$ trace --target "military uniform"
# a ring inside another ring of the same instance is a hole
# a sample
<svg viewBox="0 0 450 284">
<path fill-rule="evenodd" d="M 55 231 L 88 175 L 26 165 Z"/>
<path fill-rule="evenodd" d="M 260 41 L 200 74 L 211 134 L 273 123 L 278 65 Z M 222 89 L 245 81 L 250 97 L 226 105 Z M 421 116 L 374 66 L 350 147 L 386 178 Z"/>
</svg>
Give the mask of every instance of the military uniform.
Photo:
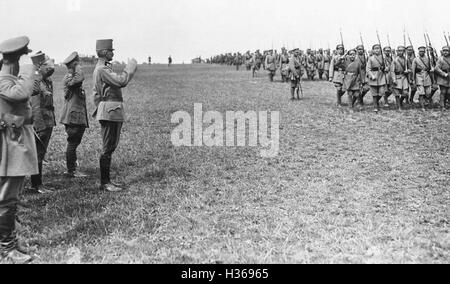
<svg viewBox="0 0 450 284">
<path fill-rule="evenodd" d="M 301 88 L 301 79 L 302 75 L 301 68 L 302 66 L 300 57 L 298 55 L 299 50 L 297 49 L 293 50 L 294 54 L 290 59 L 289 64 L 289 69 L 291 85 L 291 100 L 295 100 L 295 94 L 297 91 L 297 99 L 300 99 L 299 89 Z"/>
<path fill-rule="evenodd" d="M 33 191 L 40 193 L 47 193 L 50 191 L 43 187 L 42 176 L 42 167 L 53 131 L 53 129 L 56 125 L 53 97 L 53 83 L 50 77 L 54 72 L 54 62 L 43 53 L 38 53 L 31 57 L 34 64 L 38 67 L 41 79 L 36 81 L 31 99 L 33 118 L 33 124 L 36 134 L 36 146 L 38 157 L 39 174 L 31 176 L 31 182 Z"/>
<path fill-rule="evenodd" d="M 267 72 L 268 71 L 270 83 L 274 81 L 274 77 L 276 73 L 277 67 L 277 61 L 276 56 L 273 55 L 273 51 L 270 51 L 270 55 L 269 53 L 266 57 L 265 64 Z"/>
<path fill-rule="evenodd" d="M 125 120 L 125 113 L 122 92 L 122 88 L 126 87 L 133 77 L 137 69 L 137 64 L 134 59 L 126 67 L 123 73 L 119 75 L 114 72 L 109 62 L 104 58 L 99 58 L 93 74 L 94 92 L 94 101 L 96 108 L 94 115 L 95 119 L 100 122 L 103 141 L 103 149 L 100 161 L 101 181 L 102 187 L 108 190 L 108 187 L 112 185 L 110 177 L 110 170 L 112 155 L 118 146 L 123 123 Z M 97 43 L 97 51 L 107 50 L 112 52 L 112 40 L 99 40 Z"/>
<path fill-rule="evenodd" d="M 280 56 L 280 61 L 279 65 L 280 65 L 282 81 L 284 82 L 288 82 L 289 80 L 289 56 L 285 49 L 283 49 L 283 51 Z"/>
<path fill-rule="evenodd" d="M 331 61 L 329 73 L 330 73 L 330 77 L 336 89 L 337 97 L 337 105 L 341 105 L 341 99 L 345 92 L 343 88 L 344 79 L 345 67 L 346 69 L 345 63 L 345 59 L 346 61 L 345 55 L 335 55 L 333 59 Z M 338 50 L 341 49 L 343 50 L 345 48 L 341 45 L 340 44 L 337 48 Z"/>
<path fill-rule="evenodd" d="M 409 73 L 407 65 L 407 60 L 403 54 L 406 48 L 401 46 L 397 49 L 399 54 L 402 53 L 401 56 L 396 57 L 393 61 L 391 65 L 390 72 L 391 72 L 390 76 L 392 79 L 394 88 L 393 89 L 394 95 L 395 93 L 397 106 L 400 110 L 403 106 L 403 101 L 408 99 L 409 86 L 408 77 Z"/>
<path fill-rule="evenodd" d="M 417 87 L 417 93 L 419 94 L 419 98 L 422 109 L 425 109 L 425 103 L 426 99 L 431 99 L 432 93 L 432 80 L 430 74 L 432 70 L 431 61 L 428 57 L 424 56 L 419 56 L 413 60 L 412 69 L 413 74 L 414 82 Z M 426 48 L 422 47 L 418 49 L 425 53 Z"/>
<path fill-rule="evenodd" d="M 351 61 L 349 58 L 345 63 L 344 82 L 343 86 L 348 95 L 349 107 L 353 109 L 355 104 L 359 99 L 361 90 L 361 86 L 362 82 L 361 78 L 363 74 L 362 67 L 359 61 L 355 60 Z M 352 51 L 357 53 L 354 50 Z"/>
<path fill-rule="evenodd" d="M 381 97 L 385 95 L 387 88 L 388 83 L 387 78 L 385 71 L 386 66 L 381 55 L 374 54 L 368 59 L 366 71 L 368 76 L 368 83 L 370 87 L 374 102 L 375 111 L 379 111 L 379 101 Z"/>
<path fill-rule="evenodd" d="M 313 80 L 314 80 L 315 76 L 316 76 L 317 68 L 316 58 L 310 49 L 309 51 L 308 49 L 305 59 L 305 65 L 307 73 L 308 79 Z"/>
<path fill-rule="evenodd" d="M 64 105 L 61 116 L 60 123 L 65 125 L 68 145 L 67 144 L 66 155 L 67 175 L 74 177 L 77 170 L 77 149 L 83 138 L 86 129 L 89 125 L 86 103 L 86 95 L 82 86 L 85 78 L 80 66 L 77 63 L 79 59 L 78 53 L 74 52 L 63 62 L 66 66 L 73 66 L 68 69 L 68 73 L 63 77 L 64 99 Z M 73 64 L 77 64 L 74 67 Z"/>
<path fill-rule="evenodd" d="M 325 66 L 323 50 L 321 49 L 320 48 L 318 54 L 317 54 L 315 59 L 316 59 L 317 66 L 319 78 L 321 81 L 323 78 L 324 70 Z"/>
<path fill-rule="evenodd" d="M 389 107 L 389 98 L 393 93 L 393 87 L 394 82 L 392 76 L 388 75 L 386 77 L 387 80 L 386 91 L 384 95 L 384 103 L 386 107 Z M 390 69 L 393 61 L 393 57 L 391 48 L 390 47 L 386 47 L 384 48 L 385 56 L 384 54 L 385 61 L 385 65 L 387 68 L 387 74 L 390 74 L 391 70 Z"/>
<path fill-rule="evenodd" d="M 253 56 L 252 61 L 253 65 L 252 68 L 252 76 L 255 77 L 256 77 L 258 71 L 260 70 L 262 62 L 262 55 L 259 53 L 259 49 L 258 52 L 257 50 Z"/>
<path fill-rule="evenodd" d="M 362 73 L 361 74 L 361 84 L 362 84 L 360 97 L 359 98 L 359 103 L 364 106 L 364 98 L 369 91 L 370 91 L 370 87 L 368 83 L 367 74 L 366 67 L 367 69 L 367 60 L 368 60 L 365 54 L 365 50 L 364 46 L 361 45 L 357 47 L 358 54 L 357 52 L 356 58 L 355 60 L 359 62 L 361 66 Z"/>
<path fill-rule="evenodd" d="M 3 66 L 0 76 L 0 189 L 0 257 L 18 263 L 30 262 L 31 258 L 22 251 L 15 235 L 15 226 L 17 207 L 19 200 L 19 193 L 23 191 L 25 176 L 38 174 L 38 164 L 34 132 L 32 122 L 32 109 L 29 101 L 33 91 L 35 79 L 35 67 L 25 72 L 19 77 L 7 66 Z M 20 56 L 32 52 L 28 48 L 29 38 L 21 37 L 8 40 L 0 44 L 0 51 L 3 55 L 4 65 L 17 63 L 8 60 L 18 60 Z M 17 59 L 6 59 L 9 57 L 13 58 L 17 56 Z"/>
<path fill-rule="evenodd" d="M 445 110 L 447 107 L 447 101 L 450 100 L 450 55 L 445 56 L 443 55 L 438 59 L 436 67 L 437 83 L 439 86 L 441 95 L 440 98 L 440 104 L 442 109 Z M 450 47 L 447 46 L 443 48 L 448 54 L 450 54 Z"/>
<path fill-rule="evenodd" d="M 408 79 L 410 87 L 409 103 L 412 104 L 414 103 L 414 98 L 417 91 L 416 85 L 414 84 L 414 80 L 412 72 L 411 71 L 408 75 Z M 414 48 L 412 46 L 408 46 L 407 49 L 407 66 L 408 70 L 412 71 L 412 65 L 415 58 Z"/>
<path fill-rule="evenodd" d="M 323 61 L 324 65 L 323 70 L 324 68 L 324 79 L 328 81 L 329 79 L 330 66 L 332 58 L 328 49 L 323 56 Z"/>
</svg>

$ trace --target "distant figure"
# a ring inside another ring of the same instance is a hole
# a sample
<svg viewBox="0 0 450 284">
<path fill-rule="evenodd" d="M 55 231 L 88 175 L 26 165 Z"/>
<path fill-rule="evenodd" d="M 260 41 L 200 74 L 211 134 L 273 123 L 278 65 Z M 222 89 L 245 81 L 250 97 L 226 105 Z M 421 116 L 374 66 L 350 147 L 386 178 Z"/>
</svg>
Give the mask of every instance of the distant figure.
<svg viewBox="0 0 450 284">
<path fill-rule="evenodd" d="M 173 57 L 169 56 L 168 61 L 168 67 L 170 67 L 172 63 L 172 58 Z"/>
<path fill-rule="evenodd" d="M 152 59 L 150 55 L 148 58 L 148 64 L 151 65 L 152 63 Z"/>
</svg>

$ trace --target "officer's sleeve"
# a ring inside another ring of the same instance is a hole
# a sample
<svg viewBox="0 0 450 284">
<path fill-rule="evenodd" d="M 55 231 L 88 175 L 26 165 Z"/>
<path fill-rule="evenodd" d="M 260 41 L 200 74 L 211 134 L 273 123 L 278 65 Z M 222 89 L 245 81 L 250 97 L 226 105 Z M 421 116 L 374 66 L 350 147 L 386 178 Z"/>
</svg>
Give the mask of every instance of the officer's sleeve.
<svg viewBox="0 0 450 284">
<path fill-rule="evenodd" d="M 131 79 L 130 80 L 130 75 L 126 70 L 121 74 L 120 75 L 115 73 L 111 70 L 107 68 L 103 68 L 98 70 L 99 74 L 99 75 L 103 82 L 109 85 L 119 88 L 123 88 L 127 86 Z"/>
<path fill-rule="evenodd" d="M 391 64 L 389 70 L 390 68 L 390 75 L 393 81 L 396 82 L 395 67 L 396 63 L 395 65 L 395 60 L 393 60 Z"/>
<path fill-rule="evenodd" d="M 14 102 L 24 102 L 28 101 L 32 93 L 34 88 L 35 80 L 34 75 L 35 67 L 31 67 L 30 72 L 23 73 L 16 82 L 9 80 L 2 82 L 0 88 L 1 92 L 0 93 L 0 97 L 7 101 Z"/>
<path fill-rule="evenodd" d="M 77 86 L 83 83 L 84 79 L 84 75 L 81 69 L 82 68 L 77 68 L 73 74 L 67 74 L 67 77 L 65 77 L 64 84 L 68 87 L 72 87 Z"/>
<path fill-rule="evenodd" d="M 416 72 L 417 64 L 415 58 L 412 63 L 412 80 L 415 81 L 416 79 Z"/>
</svg>

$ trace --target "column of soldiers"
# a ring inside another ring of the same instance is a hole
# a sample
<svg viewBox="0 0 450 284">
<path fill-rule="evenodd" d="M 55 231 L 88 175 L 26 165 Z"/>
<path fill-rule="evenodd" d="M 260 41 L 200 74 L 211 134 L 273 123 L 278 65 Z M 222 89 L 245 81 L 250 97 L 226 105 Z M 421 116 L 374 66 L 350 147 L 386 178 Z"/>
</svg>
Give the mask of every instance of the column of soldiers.
<svg viewBox="0 0 450 284">
<path fill-rule="evenodd" d="M 32 52 L 28 47 L 30 41 L 28 37 L 20 37 L 7 40 L 0 44 L 0 52 L 3 57 L 0 64 L 0 260 L 15 263 L 28 263 L 33 259 L 20 244 L 16 235 L 15 225 L 20 197 L 25 190 L 25 178 L 31 175 L 31 193 L 46 194 L 55 190 L 43 185 L 42 173 L 45 157 L 56 122 L 53 98 L 55 92 L 51 77 L 55 70 L 54 60 L 41 51 L 31 55 L 31 65 L 19 66 L 19 60 Z M 121 89 L 127 86 L 137 71 L 137 63 L 135 59 L 131 59 L 123 72 L 119 75 L 113 71 L 110 63 L 114 56 L 112 40 L 98 40 L 96 46 L 98 61 L 93 75 L 94 81 L 94 100 L 96 108 L 93 117 L 100 123 L 103 142 L 103 150 L 100 158 L 101 190 L 112 192 L 120 192 L 123 188 L 111 181 L 110 172 L 112 156 L 118 145 L 125 114 Z M 84 75 L 80 65 L 80 59 L 77 52 L 72 52 L 64 62 L 67 72 L 63 80 L 63 92 L 65 100 L 60 121 L 64 125 L 67 135 L 66 165 L 68 170 L 63 174 L 70 178 L 84 178 L 88 176 L 78 170 L 77 150 L 89 125 L 85 91 L 83 90 Z"/>
<path fill-rule="evenodd" d="M 279 55 L 275 49 L 262 52 L 258 49 L 252 54 L 249 50 L 242 56 L 238 53 L 221 55 L 211 58 L 210 63 L 215 64 L 228 64 L 232 62 L 238 66 L 245 64 L 247 71 L 252 71 L 252 78 L 257 77 L 261 69 L 266 70 L 270 82 L 274 81 L 277 71 L 281 74 L 281 82 L 291 82 L 291 99 L 299 99 L 299 89 L 301 92 L 301 79 L 304 77 L 312 81 L 318 79 L 332 82 L 336 90 L 336 102 L 338 106 L 343 106 L 342 97 L 347 93 L 349 106 L 352 110 L 356 107 L 361 110 L 364 106 L 364 98 L 371 93 L 375 112 L 379 112 L 381 103 L 385 108 L 389 108 L 389 100 L 391 96 L 395 97 L 396 107 L 400 110 L 404 109 L 406 105 L 414 105 L 417 96 L 421 109 L 425 111 L 427 106 L 432 104 L 434 96 L 440 90 L 440 106 L 444 111 L 447 107 L 450 94 L 450 81 L 449 77 L 450 67 L 450 52 L 448 46 L 444 46 L 440 57 L 431 45 L 419 47 L 417 57 L 413 46 L 400 46 L 394 50 L 389 46 L 382 47 L 379 43 L 375 45 L 368 52 L 362 44 L 353 49 L 346 51 L 344 45 L 340 43 L 332 53 L 330 49 L 321 49 L 317 50 L 307 49 L 305 53 L 297 48 L 290 51 L 283 47 Z"/>
</svg>

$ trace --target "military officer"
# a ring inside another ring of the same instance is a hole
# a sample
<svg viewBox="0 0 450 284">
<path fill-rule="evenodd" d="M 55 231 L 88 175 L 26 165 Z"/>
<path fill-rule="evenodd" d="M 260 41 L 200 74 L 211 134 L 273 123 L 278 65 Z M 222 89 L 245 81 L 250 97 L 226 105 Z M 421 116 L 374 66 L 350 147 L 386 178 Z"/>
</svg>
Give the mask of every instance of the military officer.
<svg viewBox="0 0 450 284">
<path fill-rule="evenodd" d="M 252 76 L 253 78 L 257 77 L 257 74 L 261 67 L 262 61 L 262 56 L 259 50 L 257 50 L 254 54 L 252 60 L 253 65 L 252 66 Z"/>
<path fill-rule="evenodd" d="M 112 192 L 115 192 L 123 190 L 119 186 L 111 182 L 110 171 L 112 155 L 118 146 L 123 123 L 125 120 L 125 115 L 122 92 L 122 88 L 126 87 L 133 77 L 137 70 L 137 61 L 134 59 L 129 60 L 124 72 L 120 75 L 113 72 L 110 62 L 112 61 L 114 56 L 113 39 L 97 40 L 96 46 L 97 54 L 99 58 L 93 74 L 94 92 L 94 101 L 96 108 L 94 116 L 101 125 L 101 130 L 103 141 L 103 149 L 100 161 L 101 183 L 101 189 Z"/>
<path fill-rule="evenodd" d="M 421 46 L 423 47 L 419 47 L 419 56 L 413 60 L 412 69 L 413 79 L 413 83 L 416 87 L 419 95 L 419 100 L 423 111 L 425 111 L 426 100 L 431 98 L 432 94 L 432 82 L 430 74 L 435 71 L 432 67 L 431 60 L 425 55 L 426 51 L 426 47 Z"/>
<path fill-rule="evenodd" d="M 3 55 L 3 65 L 0 72 L 0 145 L 1 149 L 0 160 L 0 258 L 13 263 L 27 263 L 33 259 L 20 247 L 15 232 L 15 226 L 17 207 L 19 200 L 19 193 L 23 192 L 25 176 L 39 174 L 37 156 L 32 119 L 32 112 L 30 101 L 34 86 L 37 68 L 32 65 L 28 69 L 22 68 L 22 74 L 18 76 L 20 70 L 19 63 L 20 57 L 31 52 L 28 48 L 29 41 L 28 37 L 21 37 L 8 40 L 0 44 L 0 51 Z"/>
<path fill-rule="evenodd" d="M 404 55 L 405 55 L 405 47 L 400 45 L 397 49 L 397 56 L 392 62 L 390 70 L 391 74 L 390 75 L 392 79 L 393 85 L 393 91 L 395 95 L 396 99 L 396 103 L 399 110 L 402 110 L 403 106 L 403 102 L 408 100 L 409 85 L 408 78 L 410 72 L 407 65 L 407 60 Z"/>
<path fill-rule="evenodd" d="M 410 104 L 414 104 L 414 100 L 417 89 L 415 85 L 413 84 L 414 80 L 414 79 L 412 76 L 412 65 L 415 58 L 415 52 L 413 46 L 408 46 L 407 49 L 407 69 L 411 71 L 408 76 L 408 77 L 410 88 L 409 102 Z"/>
<path fill-rule="evenodd" d="M 360 102 L 360 95 L 362 82 L 361 78 L 363 74 L 362 69 L 360 62 L 356 60 L 356 50 L 349 50 L 348 53 L 348 59 L 346 63 L 345 71 L 344 76 L 344 88 L 348 95 L 348 100 L 350 109 L 353 110 L 356 102 Z"/>
<path fill-rule="evenodd" d="M 345 92 L 343 88 L 344 79 L 345 65 L 345 61 L 346 59 L 344 53 L 344 47 L 343 45 L 339 45 L 336 47 L 337 53 L 331 61 L 329 73 L 330 73 L 330 82 L 334 83 L 336 90 L 337 101 L 337 105 L 340 106 L 342 105 L 342 96 L 343 96 Z"/>
<path fill-rule="evenodd" d="M 437 82 L 439 86 L 440 90 L 440 105 L 442 110 L 446 110 L 447 106 L 447 101 L 450 100 L 450 46 L 445 46 L 442 50 L 442 56 L 438 59 L 436 68 Z"/>
<path fill-rule="evenodd" d="M 79 63 L 79 56 L 77 52 L 73 52 L 64 60 L 63 64 L 67 66 L 68 72 L 63 78 L 64 98 L 64 106 L 62 111 L 60 123 L 65 126 L 67 137 L 66 163 L 67 169 L 66 175 L 70 178 L 83 178 L 88 176 L 77 170 L 77 149 L 83 138 L 85 131 L 89 126 L 86 103 L 86 95 L 82 86 L 85 78 Z"/>
<path fill-rule="evenodd" d="M 387 72 L 389 72 L 389 66 L 388 68 L 381 55 L 382 50 L 380 44 L 375 44 L 372 49 L 372 55 L 369 59 L 367 63 L 366 71 L 369 79 L 368 83 L 370 87 L 373 99 L 374 106 L 374 110 L 377 114 L 380 110 L 379 102 L 382 96 L 384 96 L 386 92 L 388 82 L 386 76 Z"/>
<path fill-rule="evenodd" d="M 306 54 L 305 61 L 305 65 L 307 73 L 308 79 L 313 81 L 315 78 L 317 70 L 317 67 L 316 58 L 311 49 L 308 49 Z"/>
<path fill-rule="evenodd" d="M 367 66 L 367 60 L 368 60 L 366 56 L 365 48 L 363 45 L 359 45 L 358 44 L 357 49 L 356 61 L 358 61 L 361 65 L 362 74 L 361 75 L 361 81 L 362 85 L 361 89 L 361 93 L 359 97 L 359 102 L 362 107 L 364 104 L 364 98 L 366 95 L 370 90 L 368 83 L 366 68 Z"/>
<path fill-rule="evenodd" d="M 300 51 L 298 48 L 293 50 L 293 54 L 289 62 L 289 69 L 291 85 L 291 100 L 295 100 L 296 99 L 295 94 L 297 94 L 297 99 L 300 100 L 301 76 L 302 76 L 301 69 L 301 64 Z"/>
<path fill-rule="evenodd" d="M 35 87 L 31 98 L 31 102 L 33 115 L 33 124 L 36 135 L 36 145 L 38 156 L 38 162 L 39 174 L 31 176 L 31 191 L 35 193 L 45 194 L 50 193 L 54 190 L 44 186 L 42 178 L 43 162 L 45 158 L 54 127 L 56 126 L 54 102 L 53 101 L 53 83 L 50 77 L 52 76 L 55 70 L 54 61 L 42 52 L 39 52 L 31 57 L 33 63 L 38 69 L 38 75 L 39 79 L 35 81 Z"/>
<path fill-rule="evenodd" d="M 268 52 L 268 56 L 267 54 L 265 62 L 266 69 L 268 72 L 270 82 L 272 82 L 274 81 L 274 77 L 276 73 L 277 67 L 277 60 L 275 56 L 274 55 L 273 50 L 269 50 Z"/>
</svg>

